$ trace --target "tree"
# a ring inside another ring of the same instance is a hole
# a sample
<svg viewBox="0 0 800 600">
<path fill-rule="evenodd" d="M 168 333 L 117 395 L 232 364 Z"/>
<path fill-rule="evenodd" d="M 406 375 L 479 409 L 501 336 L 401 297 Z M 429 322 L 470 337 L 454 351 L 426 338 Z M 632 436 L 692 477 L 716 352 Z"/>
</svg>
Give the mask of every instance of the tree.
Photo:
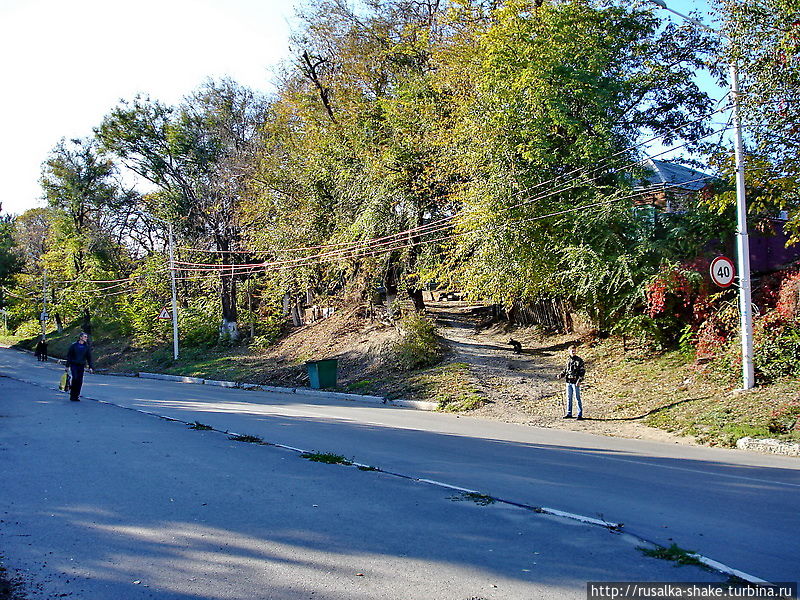
<svg viewBox="0 0 800 600">
<path fill-rule="evenodd" d="M 725 33 L 732 39 L 727 49 L 727 60 L 737 63 L 741 78 L 741 103 L 748 135 L 753 145 L 747 170 L 748 176 L 753 175 L 748 182 L 751 211 L 775 213 L 779 210 L 790 211 L 789 229 L 794 232 L 793 241 L 800 242 L 800 160 L 797 153 L 800 148 L 800 44 L 800 15 L 796 2 L 789 0 L 720 0 L 719 5 L 724 19 Z"/>
<path fill-rule="evenodd" d="M 260 96 L 228 79 L 218 82 L 209 81 L 177 107 L 168 107 L 159 102 L 139 97 L 130 102 L 123 102 L 106 117 L 96 133 L 105 150 L 118 156 L 126 166 L 158 187 L 161 192 L 156 196 L 164 207 L 149 206 L 150 210 L 176 221 L 177 214 L 186 217 L 179 223 L 184 234 L 190 241 L 209 245 L 221 253 L 221 264 L 231 266 L 239 261 L 231 252 L 239 248 L 241 233 L 236 211 L 246 190 L 244 185 L 263 123 L 266 103 Z M 220 334 L 226 338 L 238 339 L 236 295 L 238 277 L 224 272 L 220 275 L 222 322 Z"/>
<path fill-rule="evenodd" d="M 294 40 L 296 69 L 288 74 L 273 109 L 259 171 L 253 182 L 258 195 L 248 210 L 274 225 L 254 233 L 252 243 L 262 251 L 280 253 L 280 248 L 354 242 L 382 237 L 416 227 L 437 216 L 447 199 L 447 182 L 441 179 L 437 168 L 439 147 L 425 133 L 438 115 L 437 96 L 429 84 L 431 48 L 442 10 L 438 1 L 414 2 L 403 0 L 369 2 L 354 8 L 340 0 L 326 0 L 304 15 L 304 27 Z M 364 294 L 381 284 L 391 294 L 401 287 L 420 309 L 424 306 L 416 273 L 421 250 L 412 234 L 399 240 L 408 244 L 379 258 L 348 257 L 329 267 L 302 265 L 288 277 L 287 287 L 328 288 L 326 281 L 347 281 Z"/>
<path fill-rule="evenodd" d="M 22 268 L 24 261 L 17 248 L 14 237 L 14 230 L 15 218 L 11 215 L 0 215 L 0 285 L 8 285 L 14 275 L 19 272 Z M 0 308 L 5 308 L 5 298 L 0 294 Z M 2 212 L 2 204 L 0 204 L 0 213 Z"/>
<path fill-rule="evenodd" d="M 112 279 L 125 267 L 126 255 L 119 243 L 121 237 L 115 234 L 124 223 L 118 217 L 130 200 L 129 195 L 122 193 L 115 179 L 115 167 L 111 161 L 100 156 L 96 142 L 92 139 L 61 139 L 42 167 L 41 185 L 53 216 L 52 227 L 53 242 L 48 252 L 43 255 L 43 266 L 48 270 L 51 280 L 88 283 L 92 280 Z M 83 327 L 87 333 L 91 332 L 91 317 L 92 303 L 79 296 L 87 290 L 71 291 L 63 296 L 64 303 L 83 313 Z"/>
<path fill-rule="evenodd" d="M 634 267 L 638 237 L 625 235 L 631 207 L 621 191 L 630 190 L 639 156 L 633 148 L 642 135 L 660 135 L 666 144 L 680 138 L 696 148 L 709 130 L 702 117 L 709 113 L 710 99 L 693 83 L 692 74 L 703 66 L 715 43 L 700 32 L 662 24 L 650 13 L 609 2 L 510 0 L 489 11 L 489 18 L 473 18 L 485 14 L 485 7 L 461 3 L 473 25 L 454 28 L 453 44 L 442 57 L 446 69 L 453 60 L 452 77 L 442 77 L 442 86 L 457 98 L 450 154 L 458 156 L 465 183 L 458 194 L 464 208 L 456 217 L 457 237 L 449 249 L 447 261 L 430 276 L 447 280 L 475 296 L 506 303 L 558 293 L 571 298 L 579 307 L 589 307 L 611 319 L 610 306 L 594 306 L 599 298 L 630 294 L 636 287 L 630 274 L 654 267 Z M 560 275 L 566 271 L 590 273 L 596 261 L 579 260 L 595 255 L 598 262 L 627 270 L 598 281 L 604 288 L 584 295 Z M 619 282 L 631 280 L 631 284 L 620 289 Z M 594 210 L 580 210 L 581 206 L 595 206 Z M 609 244 L 609 231 L 617 241 Z"/>
</svg>

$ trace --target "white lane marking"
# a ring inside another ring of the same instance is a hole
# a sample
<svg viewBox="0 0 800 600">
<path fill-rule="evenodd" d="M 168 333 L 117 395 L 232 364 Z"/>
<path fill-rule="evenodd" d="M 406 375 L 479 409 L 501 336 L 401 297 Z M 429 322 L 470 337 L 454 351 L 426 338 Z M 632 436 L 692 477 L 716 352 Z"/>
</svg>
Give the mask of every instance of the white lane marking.
<svg viewBox="0 0 800 600">
<path fill-rule="evenodd" d="M 699 554 L 691 553 L 690 555 L 713 569 L 726 574 L 738 577 L 752 583 L 771 585 L 775 585 L 774 584 L 728 566 L 724 564 Z"/>
<path fill-rule="evenodd" d="M 480 494 L 478 491 L 457 486 L 433 480 L 422 478 L 412 478 L 420 482 L 426 483 L 445 488 L 463 492 L 465 493 Z"/>
</svg>

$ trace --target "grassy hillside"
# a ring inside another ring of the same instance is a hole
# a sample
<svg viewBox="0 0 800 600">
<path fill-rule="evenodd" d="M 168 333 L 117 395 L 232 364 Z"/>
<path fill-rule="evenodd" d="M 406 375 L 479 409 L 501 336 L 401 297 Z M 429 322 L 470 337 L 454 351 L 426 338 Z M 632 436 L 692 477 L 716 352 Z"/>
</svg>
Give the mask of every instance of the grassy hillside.
<svg viewBox="0 0 800 600">
<path fill-rule="evenodd" d="M 734 446 L 737 439 L 747 436 L 800 442 L 800 381 L 788 378 L 744 392 L 736 389 L 741 385 L 738 373 L 720 373 L 686 358 L 677 351 L 658 354 L 624 351 L 621 343 L 612 339 L 587 349 L 584 354 L 591 365 L 589 382 L 593 387 L 593 396 L 605 398 L 604 415 L 619 419 L 636 419 L 648 425 L 693 438 L 700 443 L 711 445 Z"/>
</svg>

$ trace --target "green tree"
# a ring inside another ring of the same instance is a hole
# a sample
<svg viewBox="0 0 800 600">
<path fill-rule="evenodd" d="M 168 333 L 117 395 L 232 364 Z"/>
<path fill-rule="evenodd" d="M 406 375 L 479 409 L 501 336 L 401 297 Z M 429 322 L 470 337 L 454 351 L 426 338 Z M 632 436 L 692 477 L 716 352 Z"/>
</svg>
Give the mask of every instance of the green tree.
<svg viewBox="0 0 800 600">
<path fill-rule="evenodd" d="M 590 308 L 605 320 L 613 317 L 611 310 L 636 291 L 638 282 L 659 264 L 641 260 L 652 253 L 639 250 L 640 236 L 630 235 L 631 203 L 624 199 L 636 177 L 632 165 L 641 157 L 631 148 L 642 135 L 660 135 L 666 143 L 681 139 L 696 148 L 709 130 L 703 118 L 712 102 L 693 82 L 692 73 L 704 67 L 716 44 L 701 32 L 662 24 L 652 13 L 610 2 L 511 0 L 488 12 L 489 18 L 473 18 L 486 10 L 464 1 L 460 10 L 473 17 L 471 26 L 454 28 L 454 44 L 442 55 L 453 76 L 441 80 L 452 96 L 462 89 L 454 108 L 451 153 L 457 156 L 465 182 L 458 194 L 464 209 L 455 217 L 458 236 L 448 250 L 447 259 L 431 276 L 449 281 L 473 295 L 506 303 L 555 293 L 572 298 L 579 307 Z M 592 276 L 599 264 L 608 266 L 608 275 L 597 279 L 592 287 L 574 286 L 575 276 Z"/>
<path fill-rule="evenodd" d="M 119 157 L 125 166 L 158 187 L 157 199 L 161 206 L 147 206 L 153 213 L 174 221 L 181 215 L 180 227 L 188 241 L 207 245 L 221 253 L 221 264 L 229 266 L 239 262 L 237 255 L 229 253 L 240 248 L 241 232 L 237 210 L 246 192 L 245 184 L 263 123 L 267 103 L 259 96 L 229 79 L 218 82 L 210 81 L 192 94 L 179 107 L 169 107 L 157 101 L 139 97 L 130 102 L 123 102 L 106 117 L 96 133 L 105 150 Z M 237 307 L 237 276 L 222 272 L 221 279 L 222 336 L 238 340 Z"/>
<path fill-rule="evenodd" d="M 265 219 L 272 225 L 256 233 L 252 243 L 262 251 L 279 255 L 282 248 L 370 240 L 414 228 L 437 216 L 446 202 L 448 182 L 439 169 L 441 147 L 433 143 L 427 132 L 444 109 L 430 83 L 430 59 L 442 3 L 401 1 L 370 2 L 353 9 L 340 0 L 326 0 L 304 15 L 304 27 L 294 40 L 295 68 L 287 73 L 267 129 L 267 143 L 254 187 L 258 193 L 247 212 Z M 327 288 L 329 282 L 346 280 L 363 293 L 380 284 L 390 292 L 404 291 L 422 308 L 422 294 L 416 274 L 420 251 L 412 234 L 396 240 L 397 250 L 378 257 L 351 257 L 323 267 L 312 260 L 287 275 L 286 288 Z"/>
<path fill-rule="evenodd" d="M 24 260 L 20 253 L 15 241 L 14 233 L 15 219 L 12 215 L 0 215 L 0 285 L 4 286 L 10 283 L 12 278 L 16 273 L 20 272 L 24 264 Z M 5 308 L 6 299 L 0 294 L 0 308 Z M 2 212 L 2 204 L 0 204 L 0 213 Z"/>
<path fill-rule="evenodd" d="M 62 139 L 44 163 L 40 182 L 52 215 L 51 241 L 48 252 L 42 255 L 42 266 L 47 269 L 50 281 L 65 286 L 60 301 L 72 311 L 82 313 L 84 331 L 91 332 L 91 313 L 103 300 L 91 293 L 95 280 L 114 279 L 129 266 L 127 253 L 120 243 L 124 235 L 124 221 L 119 216 L 131 200 L 130 195 L 122 192 L 115 178 L 116 171 L 112 162 L 99 154 L 97 143 L 92 139 L 75 139 L 67 141 Z"/>
<path fill-rule="evenodd" d="M 738 64 L 741 80 L 741 100 L 748 137 L 752 141 L 751 156 L 747 169 L 751 210 L 758 213 L 770 212 L 773 216 L 778 210 L 787 210 L 790 215 L 789 228 L 794 232 L 793 241 L 800 242 L 800 161 L 797 156 L 800 144 L 800 10 L 794 0 L 720 0 L 718 4 L 724 19 L 724 33 L 732 40 L 727 48 L 728 60 Z M 729 195 L 725 200 L 733 202 Z M 731 165 L 729 159 L 724 165 Z"/>
</svg>

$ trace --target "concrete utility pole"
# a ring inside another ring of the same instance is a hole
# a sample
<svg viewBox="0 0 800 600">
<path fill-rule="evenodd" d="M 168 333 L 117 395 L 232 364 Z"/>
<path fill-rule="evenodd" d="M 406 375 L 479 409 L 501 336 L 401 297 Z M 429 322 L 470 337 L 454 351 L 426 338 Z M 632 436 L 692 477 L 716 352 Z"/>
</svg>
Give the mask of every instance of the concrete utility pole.
<svg viewBox="0 0 800 600">
<path fill-rule="evenodd" d="M 144 215 L 143 213 L 136 211 L 138 215 L 156 220 L 168 226 L 169 265 L 171 284 L 171 292 L 172 296 L 171 300 L 172 314 L 173 338 L 173 357 L 176 361 L 179 356 L 179 339 L 178 328 L 177 297 L 174 258 L 174 246 L 173 223 L 152 215 Z"/>
<path fill-rule="evenodd" d="M 743 383 L 743 389 L 747 390 L 755 387 L 753 361 L 753 333 L 749 241 L 747 217 L 743 135 L 740 112 L 740 96 L 738 70 L 736 63 L 732 61 L 729 66 L 730 87 L 733 105 L 733 118 L 735 137 L 736 185 L 737 207 L 737 246 L 739 278 L 739 290 Z M 690 17 L 668 7 L 664 0 L 650 0 L 650 2 L 680 17 L 694 26 L 730 41 L 724 34 Z"/>
<path fill-rule="evenodd" d="M 173 342 L 173 350 L 174 360 L 178 360 L 179 354 L 178 327 L 177 299 L 175 273 L 174 258 L 174 251 L 173 226 L 170 222 L 168 225 L 169 235 L 169 249 L 170 271 L 171 281 L 172 303 Z"/>
<path fill-rule="evenodd" d="M 43 268 L 43 278 L 42 301 L 42 311 L 40 315 L 41 331 L 43 338 L 46 338 L 46 321 L 48 317 L 47 308 L 47 270 Z"/>
</svg>

